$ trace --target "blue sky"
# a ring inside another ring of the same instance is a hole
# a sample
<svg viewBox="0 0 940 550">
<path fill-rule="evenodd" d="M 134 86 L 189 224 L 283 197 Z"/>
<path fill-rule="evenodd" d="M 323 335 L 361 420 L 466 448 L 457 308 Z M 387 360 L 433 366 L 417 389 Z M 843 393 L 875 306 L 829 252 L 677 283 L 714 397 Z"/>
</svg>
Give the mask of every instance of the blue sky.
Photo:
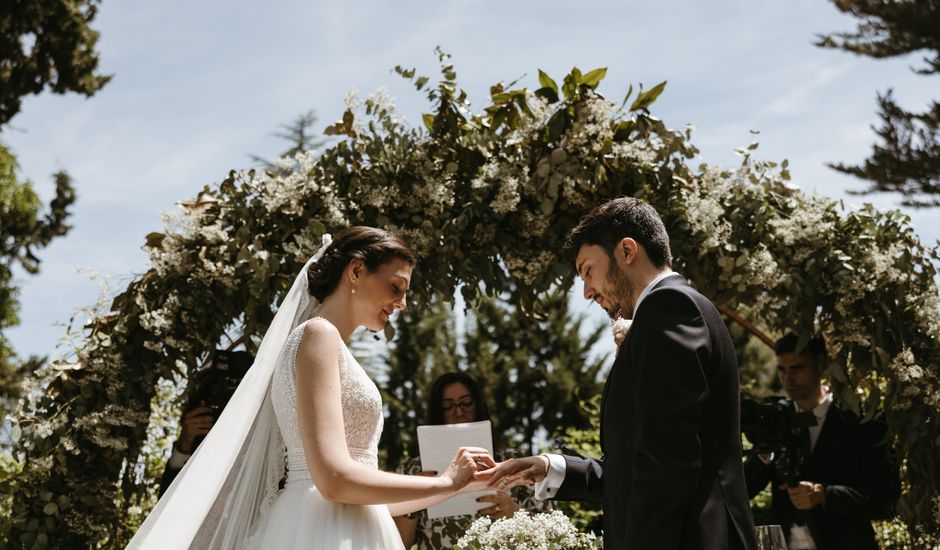
<svg viewBox="0 0 940 550">
<path fill-rule="evenodd" d="M 94 97 L 46 95 L 28 98 L 2 138 L 20 159 L 21 171 L 47 200 L 53 190 L 50 173 L 63 168 L 73 176 L 78 195 L 70 234 L 41 252 L 42 273 L 32 277 L 21 276 L 22 325 L 8 332 L 17 353 L 59 356 L 67 350 L 57 345 L 74 310 L 95 303 L 100 285 L 83 271 L 100 273 L 115 291 L 148 268 L 142 246 L 145 234 L 162 228 L 161 213 L 174 210 L 176 201 L 195 195 L 202 186 L 220 181 L 230 169 L 249 166 L 251 153 L 271 157 L 285 147 L 271 132 L 303 111 L 315 109 L 323 125 L 338 118 L 350 86 L 365 94 L 385 86 L 408 121 L 418 125 L 426 99 L 390 71 L 398 63 L 434 77 L 437 62 L 432 49 L 439 45 L 452 54 L 460 80 L 478 109 L 484 107 L 489 84 L 516 80 L 535 88 L 538 68 L 559 78 L 574 66 L 586 69 L 609 67 L 600 91 L 611 98 L 621 98 L 629 84 L 669 82 L 652 111 L 674 128 L 693 123 L 702 163 L 729 165 L 739 163 L 732 150 L 753 140 L 749 130 L 759 130 L 760 158 L 789 159 L 794 183 L 804 190 L 846 199 L 849 205 L 869 201 L 882 208 L 896 208 L 897 196 L 849 197 L 844 191 L 865 185 L 825 167 L 826 161 L 858 162 L 867 156 L 875 136 L 868 126 L 877 122 L 875 94 L 892 86 L 902 106 L 920 111 L 937 92 L 937 79 L 912 74 L 919 57 L 879 61 L 812 46 L 816 33 L 854 29 L 854 21 L 824 0 L 791 0 L 784 2 L 663 0 L 655 2 L 499 2 L 472 0 L 377 2 L 226 1 L 135 3 L 104 0 L 94 26 L 100 32 L 101 71 L 115 75 L 113 81 Z M 910 212 L 921 239 L 934 244 L 940 237 L 940 218 L 936 209 Z M 604 315 L 580 302 L 600 322 Z"/>
</svg>

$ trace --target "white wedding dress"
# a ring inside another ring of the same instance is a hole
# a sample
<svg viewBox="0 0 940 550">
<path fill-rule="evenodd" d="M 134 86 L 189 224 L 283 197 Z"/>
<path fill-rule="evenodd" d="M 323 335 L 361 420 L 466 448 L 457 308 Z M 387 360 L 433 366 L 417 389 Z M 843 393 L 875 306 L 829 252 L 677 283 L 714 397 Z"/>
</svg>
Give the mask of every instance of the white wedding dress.
<svg viewBox="0 0 940 550">
<path fill-rule="evenodd" d="M 306 323 L 302 323 L 291 332 L 280 354 L 272 376 L 270 395 L 278 425 L 287 449 L 287 483 L 260 519 L 258 526 L 247 547 L 267 550 L 336 549 L 346 550 L 375 549 L 404 549 L 399 534 L 386 505 L 356 505 L 331 502 L 323 498 L 312 480 L 299 433 L 295 380 L 295 358 Z M 378 468 L 377 449 L 383 425 L 382 400 L 378 389 L 345 345 L 341 343 L 339 366 L 343 415 L 347 447 L 351 458 L 373 468 Z"/>
</svg>

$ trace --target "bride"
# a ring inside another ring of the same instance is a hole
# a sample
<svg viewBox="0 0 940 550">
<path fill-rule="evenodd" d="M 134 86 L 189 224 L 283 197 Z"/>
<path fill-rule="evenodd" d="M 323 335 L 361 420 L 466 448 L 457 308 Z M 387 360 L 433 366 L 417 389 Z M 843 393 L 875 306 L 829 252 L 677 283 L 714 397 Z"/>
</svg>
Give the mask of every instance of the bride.
<svg viewBox="0 0 940 550">
<path fill-rule="evenodd" d="M 403 241 L 382 229 L 350 227 L 330 242 L 327 235 L 323 246 L 298 275 L 264 337 L 254 363 L 213 428 L 132 539 L 128 548 L 195 549 L 377 549 L 404 548 L 391 516 L 411 513 L 446 499 L 469 486 L 478 468 L 496 465 L 486 449 L 461 447 L 445 472 L 437 477 L 399 475 L 378 470 L 377 447 L 383 424 L 382 401 L 378 390 L 344 344 L 360 325 L 372 330 L 382 329 L 396 309 L 405 309 L 415 255 Z"/>
</svg>

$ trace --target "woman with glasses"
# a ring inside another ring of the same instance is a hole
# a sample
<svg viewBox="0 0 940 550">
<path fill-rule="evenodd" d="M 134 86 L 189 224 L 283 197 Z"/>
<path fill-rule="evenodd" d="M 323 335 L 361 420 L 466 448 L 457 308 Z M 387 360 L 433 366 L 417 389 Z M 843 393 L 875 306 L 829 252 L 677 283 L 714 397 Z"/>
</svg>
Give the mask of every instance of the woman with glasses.
<svg viewBox="0 0 940 550">
<path fill-rule="evenodd" d="M 427 415 L 426 424 L 439 425 L 491 420 L 482 390 L 474 378 L 463 372 L 450 372 L 442 375 L 433 382 L 428 395 Z M 394 517 L 406 549 L 416 545 L 419 550 L 436 550 L 453 548 L 475 518 L 474 516 L 456 516 L 444 518 L 428 519 L 426 509 L 411 514 Z M 478 511 L 479 515 L 489 515 L 493 520 L 512 516 L 520 507 L 533 512 L 544 511 L 547 502 L 535 499 L 531 488 L 527 486 L 513 488 L 509 493 L 500 491 L 493 495 L 481 496 L 478 500 L 490 505 Z M 422 472 L 420 457 L 413 457 L 404 463 L 397 471 L 407 474 L 436 475 L 436 472 Z M 525 455 L 519 451 L 497 450 L 494 457 L 497 462 Z"/>
</svg>

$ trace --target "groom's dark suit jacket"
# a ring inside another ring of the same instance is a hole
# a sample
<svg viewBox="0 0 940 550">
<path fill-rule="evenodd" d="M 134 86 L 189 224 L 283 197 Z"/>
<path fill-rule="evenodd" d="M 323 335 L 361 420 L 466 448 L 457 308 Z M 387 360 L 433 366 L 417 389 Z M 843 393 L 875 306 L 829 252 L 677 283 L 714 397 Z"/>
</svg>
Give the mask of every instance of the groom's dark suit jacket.
<svg viewBox="0 0 940 550">
<path fill-rule="evenodd" d="M 756 543 L 743 472 L 739 417 L 739 381 L 735 350 L 724 323 L 714 306 L 677 275 L 662 279 L 643 300 L 609 374 L 603 395 L 600 434 L 604 457 L 599 460 L 566 456 L 566 477 L 554 498 L 562 500 L 590 500 L 604 503 L 604 542 L 606 550 L 641 549 L 756 549 Z"/>
</svg>

